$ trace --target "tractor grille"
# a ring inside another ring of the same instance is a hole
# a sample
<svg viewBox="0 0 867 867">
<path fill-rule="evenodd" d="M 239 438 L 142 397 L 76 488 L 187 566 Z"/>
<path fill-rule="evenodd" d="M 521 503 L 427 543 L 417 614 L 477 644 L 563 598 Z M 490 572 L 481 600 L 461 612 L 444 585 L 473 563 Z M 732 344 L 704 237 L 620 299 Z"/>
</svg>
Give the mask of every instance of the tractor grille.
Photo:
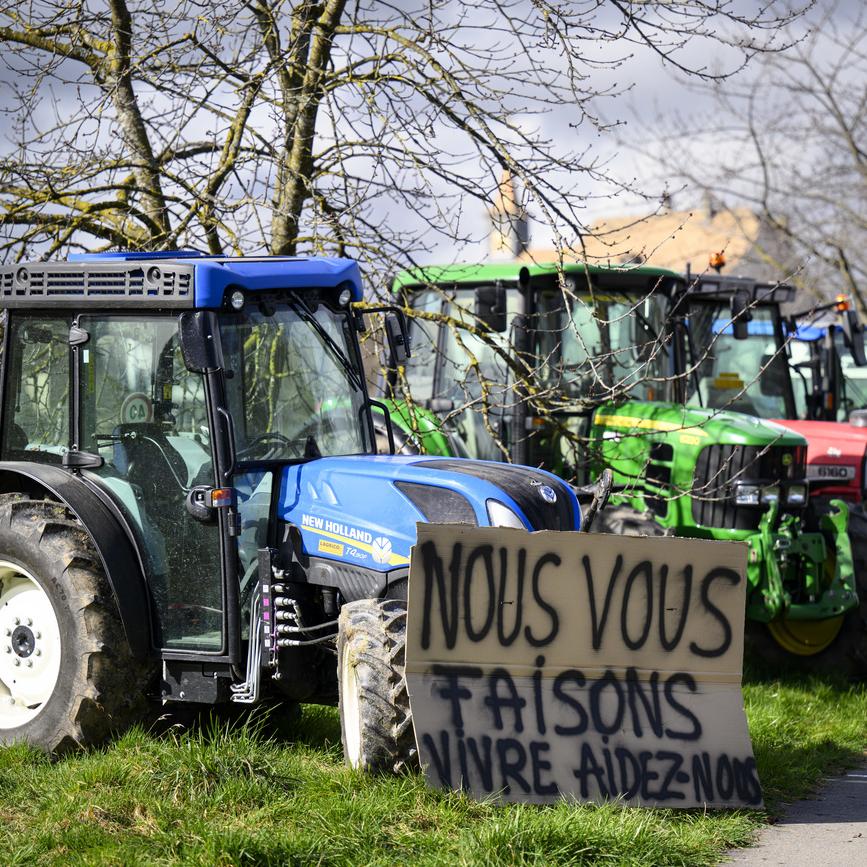
<svg viewBox="0 0 867 867">
<path fill-rule="evenodd" d="M 645 480 L 653 485 L 653 490 L 645 488 L 644 500 L 647 507 L 659 518 L 665 518 L 668 512 L 674 452 L 672 445 L 667 442 L 651 442 L 649 452 L 649 457 L 645 473 Z"/>
<path fill-rule="evenodd" d="M 760 485 L 785 485 L 792 482 L 802 482 L 806 474 L 806 447 L 769 446 L 709 445 L 700 452 L 693 481 L 692 502 L 692 515 L 697 524 L 708 527 L 728 529 L 757 529 L 764 510 L 762 507 L 737 505 L 734 498 L 736 482 Z"/>
<path fill-rule="evenodd" d="M 85 302 L 105 307 L 112 307 L 129 305 L 163 307 L 191 307 L 193 303 L 193 266 L 170 263 L 147 264 L 143 267 L 137 264 L 116 263 L 78 268 L 61 263 L 41 265 L 30 263 L 25 266 L 8 266 L 0 269 L 0 306 L 13 307 L 60 306 Z"/>
</svg>

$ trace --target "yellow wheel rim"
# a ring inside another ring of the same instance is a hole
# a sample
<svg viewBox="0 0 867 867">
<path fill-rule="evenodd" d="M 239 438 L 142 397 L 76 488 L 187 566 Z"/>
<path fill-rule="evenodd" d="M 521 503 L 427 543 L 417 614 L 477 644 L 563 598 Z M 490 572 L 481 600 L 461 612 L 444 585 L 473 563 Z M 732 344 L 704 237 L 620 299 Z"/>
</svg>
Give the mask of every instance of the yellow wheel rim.
<svg viewBox="0 0 867 867">
<path fill-rule="evenodd" d="M 839 633 L 843 623 L 844 617 L 840 616 L 821 620 L 779 620 L 767 624 L 769 631 L 776 642 L 789 653 L 801 656 L 811 656 L 821 652 L 831 645 Z"/>
</svg>

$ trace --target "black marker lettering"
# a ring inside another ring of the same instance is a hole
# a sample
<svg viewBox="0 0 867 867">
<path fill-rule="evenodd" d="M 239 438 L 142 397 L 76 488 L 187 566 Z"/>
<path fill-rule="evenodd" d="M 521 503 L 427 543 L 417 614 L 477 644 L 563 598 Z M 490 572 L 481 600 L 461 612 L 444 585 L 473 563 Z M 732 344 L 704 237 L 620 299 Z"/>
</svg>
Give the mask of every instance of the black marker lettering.
<svg viewBox="0 0 867 867">
<path fill-rule="evenodd" d="M 467 557 L 463 592 L 465 630 L 468 638 L 474 642 L 480 642 L 485 638 L 493 622 L 496 611 L 496 604 L 493 562 L 493 545 L 483 545 L 472 550 Z M 480 558 L 483 562 L 487 587 L 486 591 L 487 607 L 483 623 L 477 630 L 472 621 L 472 588 L 476 563 Z"/>
<path fill-rule="evenodd" d="M 586 679 L 581 671 L 573 669 L 562 671 L 554 680 L 553 694 L 559 701 L 574 709 L 580 721 L 571 726 L 566 726 L 558 724 L 554 726 L 555 733 L 562 736 L 569 736 L 581 734 L 587 730 L 588 722 L 587 712 L 578 700 L 564 690 L 564 685 L 571 680 L 579 689 L 586 684 Z"/>
<path fill-rule="evenodd" d="M 455 647 L 458 623 L 458 580 L 462 556 L 462 544 L 458 543 L 454 544 L 450 569 L 451 573 L 451 581 L 447 593 L 442 560 L 438 555 L 436 545 L 433 541 L 426 541 L 420 546 L 420 550 L 424 574 L 424 603 L 422 611 L 423 616 L 421 638 L 422 649 L 430 648 L 431 626 L 431 616 L 436 607 L 434 601 L 434 588 L 439 593 L 439 607 L 446 646 L 449 650 Z"/>
<path fill-rule="evenodd" d="M 666 614 L 667 610 L 678 611 L 674 607 L 669 609 L 667 605 L 668 565 L 662 565 L 660 572 L 659 609 L 659 639 L 664 650 L 670 652 L 677 647 L 683 635 L 688 617 L 693 575 L 692 565 L 686 565 L 683 571 L 683 595 L 677 627 L 673 637 L 669 639 L 666 633 Z"/>
<path fill-rule="evenodd" d="M 499 595 L 497 613 L 497 632 L 500 643 L 504 646 L 510 646 L 516 639 L 520 633 L 523 616 L 523 600 L 526 566 L 526 550 L 522 548 L 518 551 L 517 585 L 513 599 L 506 599 L 506 586 L 509 569 L 508 554 L 508 549 L 500 548 L 500 570 Z M 508 636 L 505 631 L 505 614 L 507 607 L 512 610 L 514 618 L 514 625 Z"/>
<path fill-rule="evenodd" d="M 592 645 L 594 650 L 599 650 L 609 613 L 614 588 L 623 564 L 623 557 L 618 554 L 608 585 L 600 619 L 597 614 L 597 610 L 590 557 L 585 554 L 582 558 L 588 590 L 588 597 L 590 606 L 592 635 Z"/>
<path fill-rule="evenodd" d="M 653 570 L 651 562 L 646 560 L 636 565 L 631 571 L 626 581 L 621 609 L 621 634 L 624 642 L 629 649 L 634 650 L 640 649 L 646 641 L 652 624 L 652 596 Z M 636 580 L 643 575 L 645 584 L 645 591 L 641 606 L 643 610 L 644 624 L 640 635 L 634 639 L 630 636 L 628 626 L 628 617 L 633 586 Z"/>
<path fill-rule="evenodd" d="M 441 753 L 438 752 L 436 744 L 432 736 L 427 733 L 423 734 L 422 739 L 433 761 L 433 763 L 441 784 L 445 788 L 452 788 L 450 745 L 450 736 L 447 730 L 440 731 Z"/>
<path fill-rule="evenodd" d="M 505 727 L 502 712 L 502 708 L 511 708 L 514 713 L 514 723 L 511 730 L 517 733 L 523 732 L 522 710 L 527 703 L 525 698 L 521 697 L 509 672 L 505 669 L 500 668 L 492 671 L 488 679 L 488 694 L 484 699 L 484 704 L 492 709 L 495 728 L 501 732 Z M 506 684 L 508 695 L 502 697 L 499 693 L 499 683 Z"/>
<path fill-rule="evenodd" d="M 435 677 L 441 677 L 446 679 L 446 686 L 440 687 L 437 691 L 440 697 L 449 700 L 451 704 L 451 723 L 455 728 L 464 726 L 461 709 L 461 700 L 472 698 L 472 692 L 466 687 L 459 684 L 460 679 L 480 679 L 483 675 L 483 669 L 476 667 L 434 664 L 430 670 Z"/>
<path fill-rule="evenodd" d="M 519 740 L 511 738 L 505 738 L 497 740 L 497 750 L 502 783 L 501 788 L 506 795 L 512 791 L 508 779 L 513 779 L 525 794 L 531 791 L 530 785 L 521 773 L 526 763 L 526 753 L 522 744 Z M 510 752 L 514 753 L 514 759 L 509 760 L 508 756 Z"/>
<path fill-rule="evenodd" d="M 691 741 L 697 740 L 701 737 L 702 731 L 701 723 L 691 711 L 678 701 L 674 694 L 674 688 L 678 683 L 682 683 L 694 694 L 697 690 L 697 686 L 693 677 L 689 673 L 681 672 L 672 675 L 665 681 L 664 692 L 668 705 L 686 719 L 692 723 L 692 730 L 680 732 L 667 728 L 664 735 L 669 738 Z"/>
<path fill-rule="evenodd" d="M 707 610 L 721 625 L 724 637 L 716 648 L 708 649 L 700 647 L 694 642 L 690 642 L 690 650 L 697 655 L 708 658 L 713 658 L 721 656 L 727 651 L 731 644 L 732 636 L 732 628 L 724 613 L 710 600 L 710 587 L 718 579 L 726 580 L 731 586 L 737 586 L 741 579 L 739 573 L 727 568 L 719 567 L 710 571 L 703 580 L 701 585 L 700 596 L 702 603 Z"/>
<path fill-rule="evenodd" d="M 535 566 L 532 577 L 532 591 L 535 602 L 548 614 L 551 621 L 551 627 L 548 635 L 543 638 L 538 638 L 533 635 L 530 625 L 525 628 L 525 635 L 528 643 L 535 647 L 541 647 L 551 643 L 555 638 L 559 629 L 559 617 L 555 608 L 548 603 L 542 596 L 540 590 L 540 578 L 543 567 L 549 564 L 556 566 L 561 565 L 561 558 L 553 553 L 547 553 L 538 560 Z"/>
</svg>

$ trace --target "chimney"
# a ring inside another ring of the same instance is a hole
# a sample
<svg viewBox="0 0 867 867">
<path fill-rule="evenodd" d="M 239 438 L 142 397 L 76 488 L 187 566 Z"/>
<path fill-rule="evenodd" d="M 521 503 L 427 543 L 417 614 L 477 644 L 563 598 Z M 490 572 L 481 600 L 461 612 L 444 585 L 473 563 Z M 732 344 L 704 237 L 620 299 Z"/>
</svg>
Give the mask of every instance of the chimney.
<svg viewBox="0 0 867 867">
<path fill-rule="evenodd" d="M 494 200 L 494 205 L 490 212 L 491 227 L 489 251 L 491 259 L 513 259 L 527 251 L 529 242 L 529 229 L 526 210 L 519 204 L 514 181 L 510 170 L 504 169 Z"/>
</svg>

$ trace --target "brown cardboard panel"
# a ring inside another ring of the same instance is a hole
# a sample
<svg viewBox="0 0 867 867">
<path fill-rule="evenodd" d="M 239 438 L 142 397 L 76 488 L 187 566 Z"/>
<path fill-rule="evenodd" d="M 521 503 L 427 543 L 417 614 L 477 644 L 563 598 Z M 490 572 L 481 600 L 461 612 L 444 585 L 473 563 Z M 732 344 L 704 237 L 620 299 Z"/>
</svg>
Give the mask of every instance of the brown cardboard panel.
<svg viewBox="0 0 867 867">
<path fill-rule="evenodd" d="M 406 666 L 418 746 L 429 782 L 435 786 L 465 788 L 477 796 L 542 803 L 565 797 L 591 801 L 618 800 L 646 805 L 732 807 L 762 805 L 740 689 L 746 580 L 746 545 L 656 537 L 630 537 L 420 524 L 411 560 Z"/>
</svg>

